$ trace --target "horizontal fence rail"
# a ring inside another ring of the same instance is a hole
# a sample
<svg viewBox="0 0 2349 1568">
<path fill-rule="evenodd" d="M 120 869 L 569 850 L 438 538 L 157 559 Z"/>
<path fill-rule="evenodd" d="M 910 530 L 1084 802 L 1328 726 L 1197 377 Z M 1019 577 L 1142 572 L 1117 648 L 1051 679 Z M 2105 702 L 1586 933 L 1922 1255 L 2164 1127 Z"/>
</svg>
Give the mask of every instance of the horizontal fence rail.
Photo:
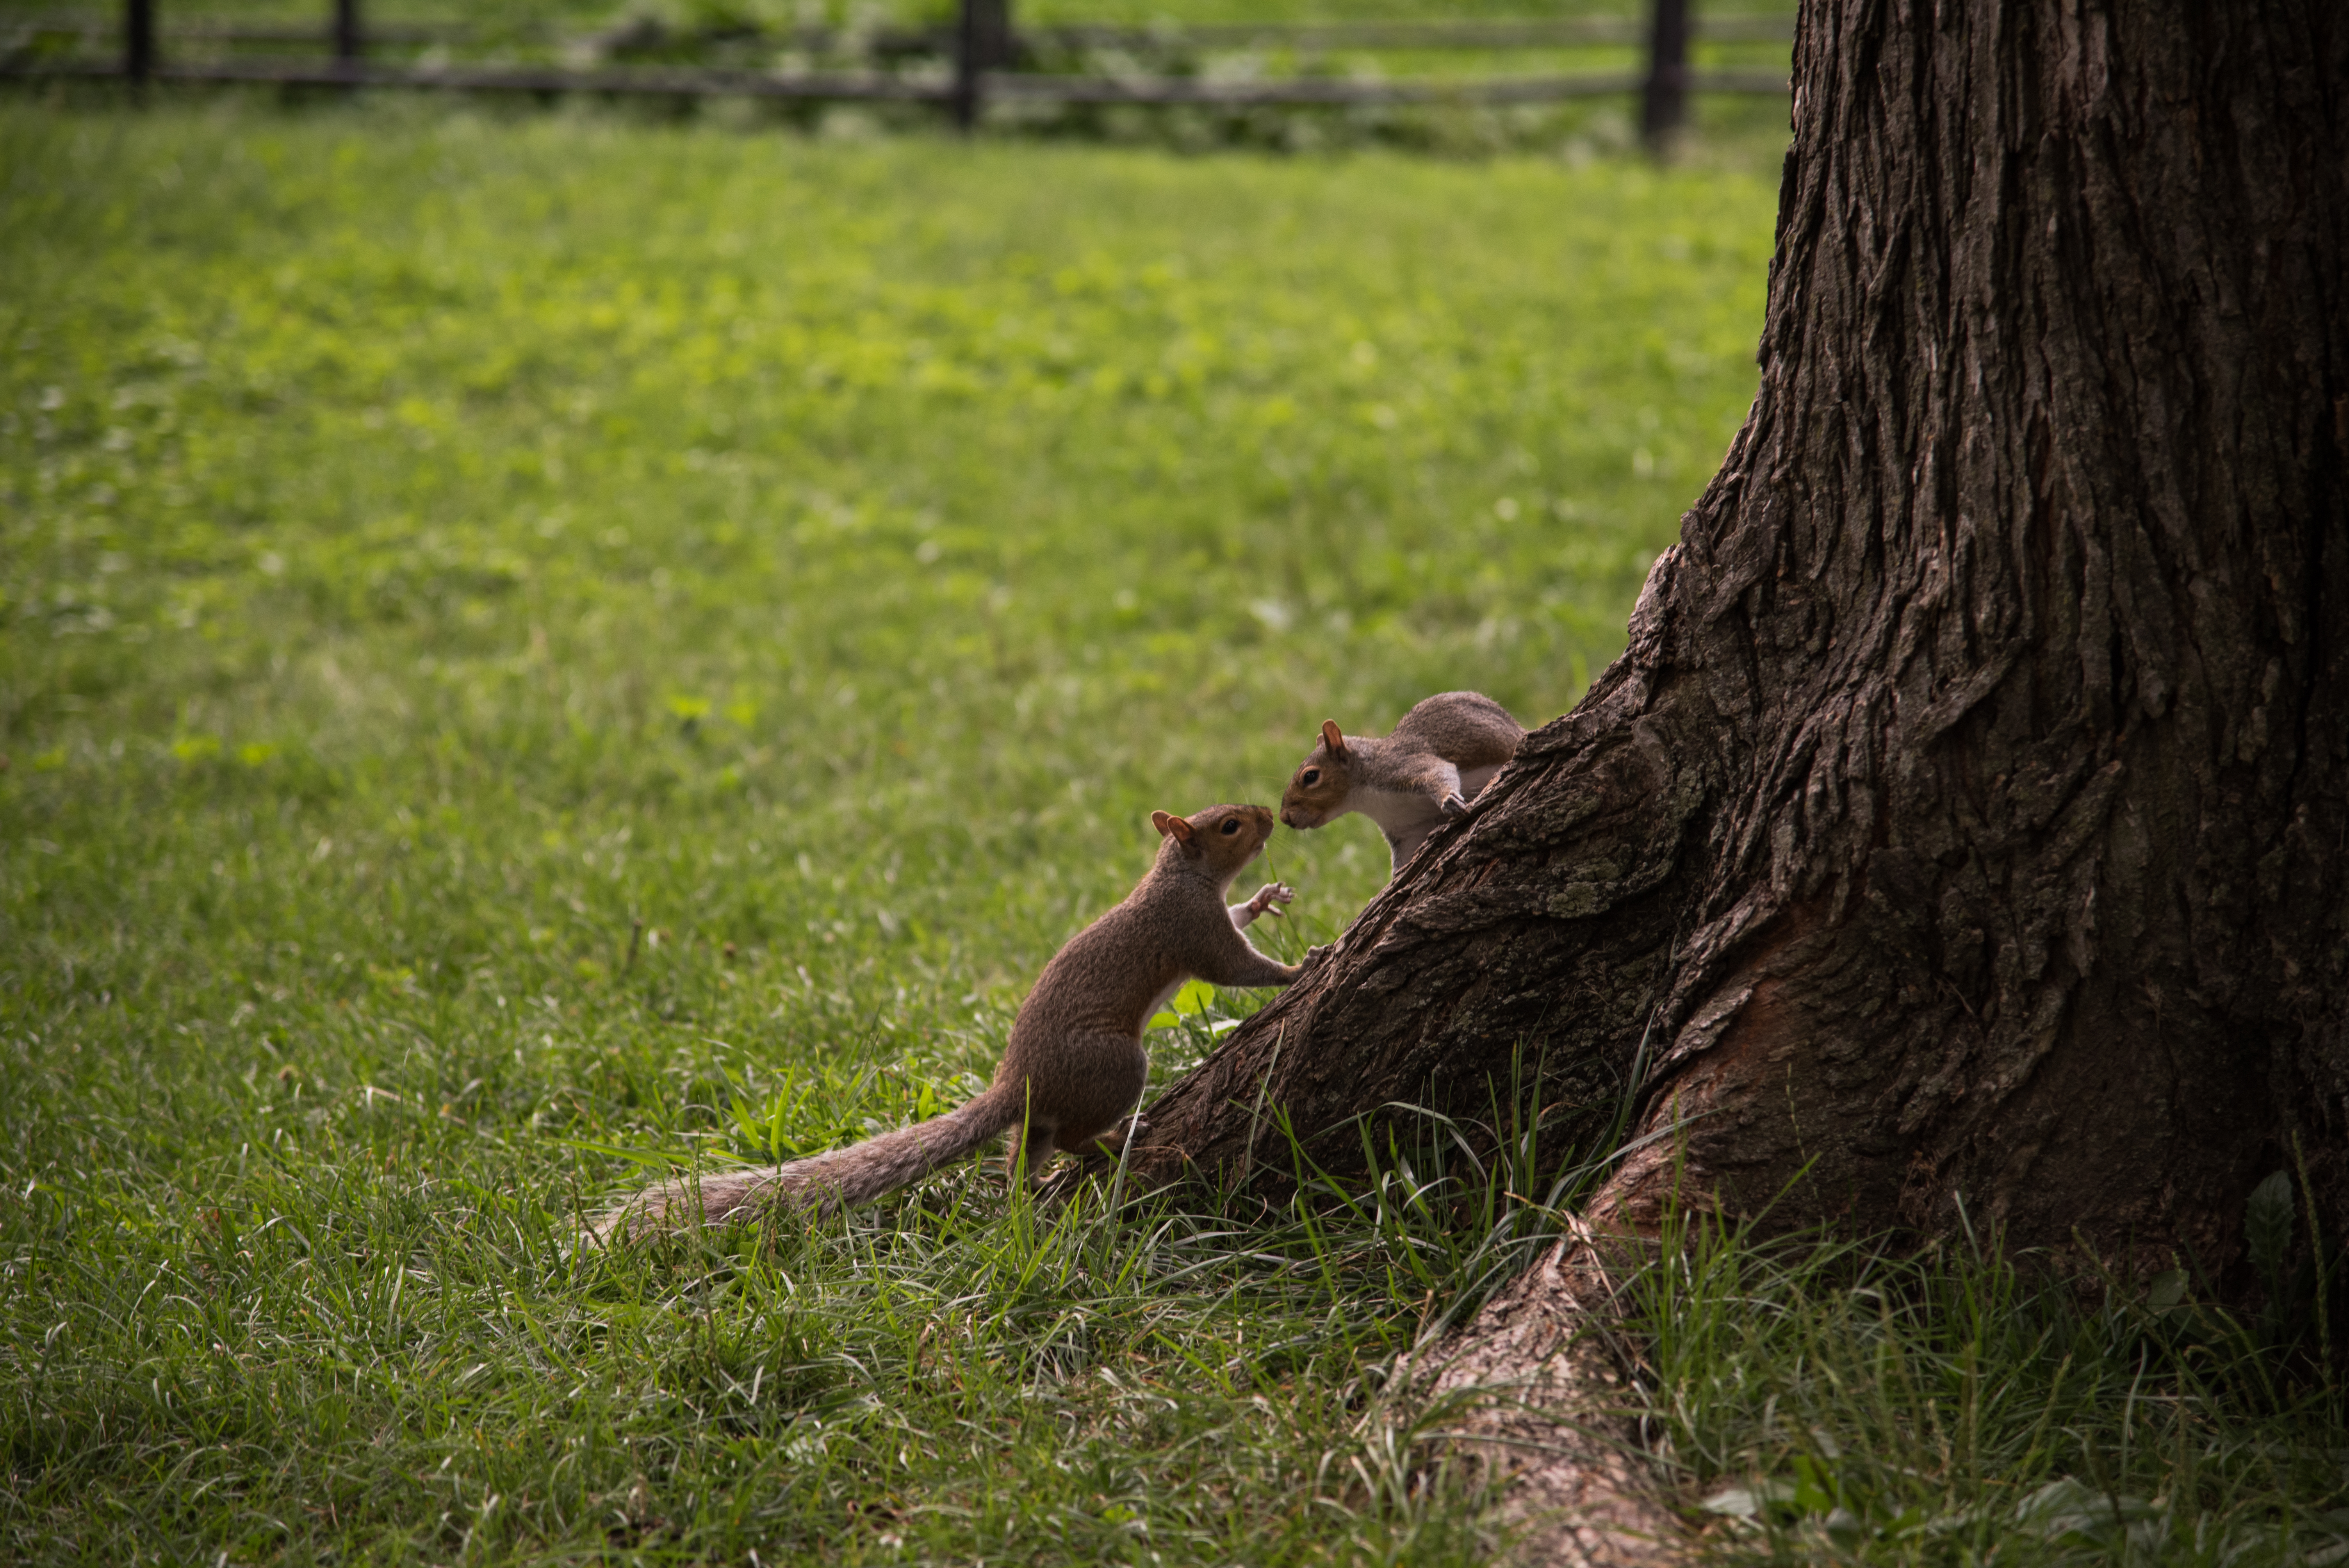
<svg viewBox="0 0 2349 1568">
<path fill-rule="evenodd" d="M 1784 94 L 1784 70 L 1692 69 L 1686 61 L 1691 40 L 1768 44 L 1789 36 L 1789 23 L 1763 15 L 1692 15 L 1685 0 L 1656 0 L 1648 17 L 1120 26 L 1066 24 L 1012 29 L 1006 0 L 964 0 L 956 23 L 939 27 L 724 26 L 677 31 L 642 21 L 585 38 L 538 26 L 362 26 L 357 0 L 332 0 L 318 29 L 159 18 L 154 0 L 127 0 L 118 24 L 87 13 L 23 14 L 0 21 L 0 77 L 103 80 L 687 98 L 718 96 L 816 103 L 909 103 L 942 106 L 968 127 L 988 104 L 1192 106 L 1226 109 L 1536 104 L 1637 95 L 1646 134 L 1659 139 L 1682 122 L 1688 94 Z M 1033 61 L 1089 63 L 1119 53 L 1134 62 L 1219 52 L 1521 51 L 1644 46 L 1649 56 L 1641 69 L 1551 75 L 1267 76 L 1118 69 L 1037 70 Z M 465 46 L 550 47 L 599 55 L 613 64 L 398 63 L 367 57 L 368 48 L 432 49 Z M 863 69 L 797 69 L 631 60 L 647 55 L 748 50 L 863 59 Z M 326 49 L 300 58 L 174 58 L 165 45 Z"/>
<path fill-rule="evenodd" d="M 1177 78 L 1131 81 L 996 72 L 988 77 L 989 97 L 1093 104 L 1198 105 L 1237 107 L 1476 104 L 1528 104 L 1634 94 L 1642 90 L 1647 78 L 1639 73 L 1516 77 L 1435 78 L 1360 81 L 1311 78 L 1241 81 Z M 1764 73 L 1721 72 L 1688 73 L 1686 91 L 1774 95 L 1786 90 L 1785 79 Z"/>
</svg>

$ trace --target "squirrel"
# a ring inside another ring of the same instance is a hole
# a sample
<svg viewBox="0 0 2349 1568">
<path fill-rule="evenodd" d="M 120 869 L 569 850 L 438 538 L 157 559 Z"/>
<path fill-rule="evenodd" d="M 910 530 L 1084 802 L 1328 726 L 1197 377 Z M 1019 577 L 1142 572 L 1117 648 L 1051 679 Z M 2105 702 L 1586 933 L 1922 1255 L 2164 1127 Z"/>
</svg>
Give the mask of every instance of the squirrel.
<svg viewBox="0 0 2349 1568">
<path fill-rule="evenodd" d="M 1222 901 L 1236 875 L 1260 852 L 1274 830 L 1274 813 L 1260 805 L 1219 804 L 1184 817 L 1155 810 L 1149 819 L 1162 838 L 1153 868 L 1125 899 L 1071 938 L 1050 961 L 1017 1014 L 990 1088 L 944 1116 L 777 1167 L 674 1179 L 637 1192 L 596 1219 L 588 1233 L 592 1243 L 646 1234 L 700 1219 L 709 1224 L 750 1217 L 774 1205 L 823 1212 L 866 1202 L 967 1156 L 1000 1132 L 1011 1132 L 1007 1173 L 1015 1184 L 1035 1172 L 1060 1149 L 1117 1151 L 1129 1133 L 1148 1072 L 1143 1035 L 1148 1021 L 1190 977 L 1226 986 L 1286 986 L 1301 972 L 1257 950 L 1242 932 L 1261 913 L 1279 913 L 1295 894 L 1284 882 L 1267 883 L 1245 902 L 1226 907 Z"/>
<path fill-rule="evenodd" d="M 1386 738 L 1342 734 L 1334 719 L 1323 722 L 1319 741 L 1293 776 L 1282 797 L 1280 820 L 1299 830 L 1319 828 L 1350 811 L 1360 811 L 1378 824 L 1391 847 L 1391 875 L 1398 872 L 1440 824 L 1459 816 L 1513 754 L 1526 732 L 1501 705 L 1480 693 L 1455 691 L 1431 696 L 1412 707 Z"/>
</svg>

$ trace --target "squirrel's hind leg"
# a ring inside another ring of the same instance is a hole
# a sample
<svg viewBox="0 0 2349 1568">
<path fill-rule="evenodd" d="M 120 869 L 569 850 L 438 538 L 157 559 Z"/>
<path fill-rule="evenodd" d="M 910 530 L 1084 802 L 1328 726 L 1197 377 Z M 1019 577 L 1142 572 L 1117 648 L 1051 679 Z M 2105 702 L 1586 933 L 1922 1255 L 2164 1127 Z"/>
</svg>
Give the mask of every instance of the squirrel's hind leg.
<svg viewBox="0 0 2349 1568">
<path fill-rule="evenodd" d="M 1034 1177 L 1051 1159 L 1056 1150 L 1054 1130 L 1050 1126 L 1032 1122 L 1023 1127 L 1015 1126 L 1011 1130 L 1006 1158 L 1007 1182 L 1015 1187 Z"/>
</svg>

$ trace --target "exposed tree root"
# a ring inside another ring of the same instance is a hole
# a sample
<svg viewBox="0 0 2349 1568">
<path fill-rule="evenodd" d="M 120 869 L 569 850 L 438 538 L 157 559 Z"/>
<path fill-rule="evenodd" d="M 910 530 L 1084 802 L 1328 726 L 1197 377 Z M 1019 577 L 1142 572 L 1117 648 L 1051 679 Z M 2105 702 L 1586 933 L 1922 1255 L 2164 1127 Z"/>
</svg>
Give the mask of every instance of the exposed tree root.
<svg viewBox="0 0 2349 1568">
<path fill-rule="evenodd" d="M 1505 1486 L 1502 1506 L 1506 1522 L 1521 1532 L 1513 1557 L 1518 1563 L 1575 1568 L 1642 1568 L 1682 1560 L 1686 1535 L 1640 1453 L 1634 1420 L 1624 1409 L 1629 1374 L 1614 1329 L 1619 1316 L 1613 1277 L 1597 1243 L 1587 1233 L 1559 1243 L 1488 1301 L 1476 1316 L 1425 1356 L 1419 1369 L 1434 1399 L 1460 1399 L 1464 1414 L 1447 1432 L 1463 1452 Z"/>
</svg>

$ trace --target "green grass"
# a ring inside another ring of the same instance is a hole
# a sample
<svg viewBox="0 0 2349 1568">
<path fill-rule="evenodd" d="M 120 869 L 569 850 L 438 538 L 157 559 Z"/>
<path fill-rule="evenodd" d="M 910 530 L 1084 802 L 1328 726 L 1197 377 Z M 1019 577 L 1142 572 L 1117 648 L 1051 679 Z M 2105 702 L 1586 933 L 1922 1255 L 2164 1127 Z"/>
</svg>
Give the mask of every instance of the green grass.
<svg viewBox="0 0 2349 1568">
<path fill-rule="evenodd" d="M 1749 1230 L 1696 1222 L 1676 1231 L 1671 1261 L 1639 1273 L 1628 1294 L 1645 1372 L 1639 1406 L 1671 1479 L 1714 1517 L 1704 1537 L 1715 1560 L 1748 1563 L 2326 1563 L 2349 1561 L 2349 1439 L 2330 1345 L 2307 1358 L 2279 1357 L 2273 1336 L 2199 1304 L 2183 1271 L 2144 1281 L 2068 1281 L 2051 1276 L 2047 1259 L 2002 1259 L 1987 1248 L 1935 1246 L 1909 1255 L 1807 1236 L 1761 1243 Z"/>
<path fill-rule="evenodd" d="M 1147 866 L 1150 809 L 1274 797 L 1322 717 L 1380 727 L 1428 690 L 1480 686 L 1535 722 L 1563 710 L 1619 647 L 1628 602 L 1748 400 L 1775 183 L 1744 170 L 1224 159 L 909 139 L 849 147 L 554 113 L 499 119 L 419 103 L 275 115 L 226 104 L 127 115 L 0 105 L 0 1554 L 29 1560 L 872 1560 L 1460 1561 L 1490 1547 L 1465 1501 L 1425 1478 L 1381 1369 L 1455 1294 L 1475 1239 L 1382 1218 L 1029 1215 L 979 1167 L 809 1236 L 603 1260 L 564 1251 L 578 1213 L 672 1161 L 752 1156 L 849 1137 L 974 1089 L 1042 960 Z M 1288 954 L 1338 929 L 1384 879 L 1384 849 L 1361 821 L 1276 842 L 1268 868 L 1301 889 L 1293 919 L 1264 938 Z M 1205 1048 L 1191 1027 L 1158 1037 L 1161 1076 Z"/>
</svg>

